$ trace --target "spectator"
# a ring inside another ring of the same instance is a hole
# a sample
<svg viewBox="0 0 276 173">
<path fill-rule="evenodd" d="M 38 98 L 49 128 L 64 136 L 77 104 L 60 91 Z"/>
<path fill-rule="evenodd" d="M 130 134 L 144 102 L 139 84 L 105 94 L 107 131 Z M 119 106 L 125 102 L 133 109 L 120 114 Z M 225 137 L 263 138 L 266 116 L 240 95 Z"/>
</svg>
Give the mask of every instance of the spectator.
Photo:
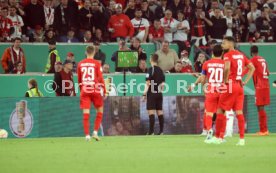
<svg viewBox="0 0 276 173">
<path fill-rule="evenodd" d="M 45 33 L 44 42 L 48 42 L 47 43 L 51 40 L 55 41 L 56 39 L 55 32 L 51 29 L 47 30 Z"/>
<path fill-rule="evenodd" d="M 12 73 L 15 74 L 21 74 L 25 73 L 23 70 L 23 66 L 22 62 L 19 61 L 15 63 L 15 68 Z"/>
<path fill-rule="evenodd" d="M 234 36 L 233 33 L 233 26 L 234 28 L 233 23 L 234 20 L 233 15 L 233 11 L 231 7 L 226 9 L 226 13 L 224 18 L 226 19 L 227 29 L 226 34 L 224 35 L 232 37 Z"/>
<path fill-rule="evenodd" d="M 110 73 L 110 65 L 108 64 L 104 64 L 103 67 L 103 73 L 106 74 Z"/>
<path fill-rule="evenodd" d="M 106 57 L 105 53 L 101 51 L 100 46 L 100 42 L 95 42 L 94 44 L 95 48 L 95 52 L 94 59 L 99 61 L 102 65 L 105 64 Z"/>
<path fill-rule="evenodd" d="M 125 41 L 129 40 L 129 38 L 133 36 L 134 32 L 134 29 L 131 22 L 128 17 L 124 14 L 122 14 L 122 6 L 121 4 L 117 4 L 116 7 L 116 15 L 112 15 L 108 23 L 108 30 L 111 34 L 111 39 L 112 41 L 116 41 L 120 39 L 118 38 L 123 38 L 127 40 Z"/>
<path fill-rule="evenodd" d="M 156 53 L 159 57 L 158 62 L 158 66 L 165 72 L 171 70 L 179 59 L 176 52 L 172 49 L 169 48 L 169 44 L 171 44 L 167 41 L 164 41 L 163 40 L 161 49 L 156 52 Z"/>
<path fill-rule="evenodd" d="M 223 9 L 223 5 L 217 0 L 212 0 L 211 3 L 211 9 L 207 11 L 209 11 L 209 16 L 211 19 L 214 15 L 215 17 L 215 10 L 218 9 L 222 10 Z M 221 11 L 220 10 L 220 15 L 223 16 L 223 12 Z"/>
<path fill-rule="evenodd" d="M 164 39 L 168 41 L 168 42 L 172 42 L 173 40 L 173 32 L 177 31 L 176 30 L 176 26 L 177 22 L 173 17 L 172 19 L 172 11 L 168 9 L 168 10 L 165 11 L 165 17 L 161 19 L 161 25 L 164 29 Z"/>
<path fill-rule="evenodd" d="M 118 51 L 126 51 L 131 50 L 127 47 L 126 42 L 124 39 L 120 39 L 118 42 L 119 48 L 119 50 L 114 52 L 112 55 L 111 60 L 116 64 L 117 60 L 118 56 L 117 53 L 118 55 Z M 123 70 L 120 68 L 116 67 L 116 66 L 115 64 L 115 70 L 116 72 L 120 72 Z"/>
<path fill-rule="evenodd" d="M 35 27 L 34 34 L 33 32 L 31 39 L 30 37 L 30 42 L 42 42 L 44 41 L 44 37 L 45 33 L 42 27 L 38 25 Z"/>
<path fill-rule="evenodd" d="M 154 13 L 156 9 L 159 5 L 159 2 L 156 0 L 148 0 L 149 5 L 149 9 Z"/>
<path fill-rule="evenodd" d="M 55 73 L 60 72 L 62 69 L 62 62 L 58 61 L 55 63 Z"/>
<path fill-rule="evenodd" d="M 94 38 L 93 37 L 94 42 L 101 42 L 99 43 L 103 42 L 106 42 L 106 37 L 105 39 L 103 33 L 101 29 L 96 29 L 95 33 Z"/>
<path fill-rule="evenodd" d="M 197 7 L 195 16 L 191 19 L 190 25 L 191 29 L 191 40 L 195 40 L 195 45 L 197 46 L 201 45 L 205 45 L 207 44 L 206 37 L 205 37 L 207 33 L 207 26 L 212 26 L 213 24 L 210 20 L 205 17 L 205 13 L 203 12 L 201 8 L 198 8 Z"/>
<path fill-rule="evenodd" d="M 54 20 L 54 25 L 53 23 L 54 28 L 59 36 L 65 36 L 70 28 L 72 28 L 72 27 L 76 29 L 78 28 L 78 9 L 77 5 L 75 1 L 63 0 L 59 1 L 62 2 L 56 7 L 55 11 Z"/>
<path fill-rule="evenodd" d="M 165 17 L 165 11 L 168 9 L 167 4 L 167 0 L 161 0 L 161 5 L 156 8 L 155 13 L 154 15 L 156 19 L 160 19 L 164 17 Z"/>
<path fill-rule="evenodd" d="M 78 72 L 77 71 L 77 63 L 76 63 L 74 54 L 72 52 L 68 52 L 67 55 L 65 62 L 66 60 L 71 62 L 73 65 L 71 72 L 74 73 Z"/>
<path fill-rule="evenodd" d="M 87 30 L 84 32 L 84 36 L 81 42 L 86 43 L 92 43 L 93 42 L 92 35 L 92 34 L 90 30 Z"/>
<path fill-rule="evenodd" d="M 70 97 L 76 96 L 74 85 L 72 70 L 73 68 L 73 63 L 69 60 L 65 60 L 65 61 L 63 64 L 63 69 L 59 72 L 55 73 L 54 78 L 54 82 L 52 86 L 54 91 L 56 92 L 56 96 L 72 96 Z"/>
<path fill-rule="evenodd" d="M 24 23 L 21 16 L 16 13 L 17 12 L 17 8 L 15 6 L 11 6 L 10 9 L 10 15 L 7 17 L 12 21 L 12 25 L 14 29 L 14 31 L 11 35 L 11 39 L 13 39 L 17 37 L 21 38 L 22 34 L 22 28 L 24 25 Z"/>
<path fill-rule="evenodd" d="M 54 5 L 53 1 L 55 0 L 44 0 L 44 4 L 43 9 L 44 7 L 45 24 L 45 30 L 47 30 L 53 27 L 54 20 L 55 8 L 54 10 Z"/>
<path fill-rule="evenodd" d="M 266 42 L 271 41 L 269 42 L 273 41 L 273 37 L 272 32 L 273 32 L 272 27 L 272 18 L 271 18 L 269 13 L 270 9 L 267 7 L 265 7 L 262 9 L 261 16 L 256 19 L 256 26 L 257 30 L 260 34 L 261 38 L 262 36 L 263 38 Z"/>
<path fill-rule="evenodd" d="M 202 67 L 204 63 L 206 60 L 205 54 L 203 53 L 199 53 L 197 57 L 196 58 L 194 65 L 195 70 L 197 73 L 201 73 L 202 71 Z"/>
<path fill-rule="evenodd" d="M 214 9 L 214 16 L 211 17 L 212 26 L 210 26 L 210 35 L 209 40 L 213 40 L 214 38 L 217 42 L 221 43 L 224 36 L 225 36 L 227 29 L 227 25 L 226 20 L 221 14 L 221 10 L 219 8 L 215 8 L 217 9 Z"/>
<path fill-rule="evenodd" d="M 86 31 L 84 30 L 88 30 L 92 31 L 93 23 L 92 12 L 91 5 L 92 5 L 90 0 L 86 0 L 84 1 L 84 5 L 79 11 L 79 16 L 80 28 L 81 32 Z"/>
<path fill-rule="evenodd" d="M 14 6 L 15 7 L 16 7 L 17 14 L 21 16 L 24 16 L 25 14 L 22 4 L 21 5 L 20 1 L 14 0 L 9 0 L 8 2 L 10 7 Z M 3 9 L 3 6 L 2 7 Z"/>
<path fill-rule="evenodd" d="M 252 0 L 250 4 L 250 7 L 251 11 L 247 14 L 247 18 L 249 23 L 249 36 L 253 37 L 251 36 L 253 36 L 255 31 L 256 31 L 256 26 L 255 22 L 257 18 L 261 16 L 261 11 L 257 9 L 258 5 L 256 1 Z"/>
<path fill-rule="evenodd" d="M 178 11 L 177 15 L 176 28 L 177 29 L 175 33 L 174 34 L 173 39 L 175 43 L 177 43 L 179 50 L 179 52 L 182 52 L 185 48 L 186 50 L 186 43 L 188 40 L 188 35 L 190 31 L 190 26 L 188 21 L 186 20 L 185 19 L 183 11 Z"/>
<path fill-rule="evenodd" d="M 14 41 L 13 45 L 5 49 L 4 53 L 3 53 L 1 61 L 3 70 L 4 70 L 6 74 L 11 73 L 15 70 L 16 66 L 16 63 L 21 62 L 23 66 L 22 69 L 22 70 L 25 74 L 26 70 L 26 58 L 24 54 L 23 50 L 21 47 L 21 39 L 19 38 L 15 38 Z"/>
<path fill-rule="evenodd" d="M 250 11 L 249 1 L 246 0 L 242 0 L 240 5 L 238 9 L 236 9 L 236 14 L 240 15 L 239 16 L 239 18 L 241 22 L 241 26 L 243 26 L 242 31 L 241 40 L 242 42 L 246 42 L 248 39 L 248 33 L 249 29 L 248 31 L 249 22 L 247 16 L 247 15 Z"/>
<path fill-rule="evenodd" d="M 184 3 L 183 5 L 182 1 L 178 0 L 172 0 L 169 6 L 169 8 L 173 13 L 173 18 L 177 18 L 178 16 L 177 12 L 179 11 L 183 11 L 184 7 Z"/>
<path fill-rule="evenodd" d="M 148 0 L 143 0 L 141 5 L 142 13 L 143 13 L 142 17 L 146 19 L 150 22 L 152 23 L 154 20 L 154 13 L 150 10 Z"/>
<path fill-rule="evenodd" d="M 241 11 L 240 9 L 236 9 L 233 17 L 233 25 L 232 29 L 233 33 L 233 36 L 237 42 L 239 42 L 243 41 L 242 38 L 242 36 L 245 26 L 244 26 L 241 18 L 243 18 L 242 13 L 241 15 Z"/>
<path fill-rule="evenodd" d="M 13 28 L 13 24 L 12 20 L 8 17 L 8 8 L 7 7 L 3 8 L 0 12 L 1 12 L 0 21 L 1 26 L 0 27 L 0 41 L 9 41 L 11 40 L 10 35 L 11 37 L 11 31 L 15 29 Z"/>
<path fill-rule="evenodd" d="M 192 65 L 189 63 L 191 63 L 189 59 L 182 59 L 182 67 L 181 72 L 184 73 L 193 73 Z"/>
<path fill-rule="evenodd" d="M 129 0 L 125 9 L 124 12 L 130 19 L 133 19 L 135 16 L 135 0 Z"/>
<path fill-rule="evenodd" d="M 109 5 L 107 7 L 107 13 L 109 17 L 115 14 L 116 14 L 116 1 L 114 0 L 110 0 L 109 3 Z"/>
<path fill-rule="evenodd" d="M 93 25 L 93 31 L 96 31 L 94 30 L 99 29 L 105 33 L 107 33 L 107 29 L 105 28 L 107 28 L 108 18 L 108 14 L 105 12 L 103 7 L 97 2 L 92 2 L 92 13 L 93 17 L 92 15 Z"/>
<path fill-rule="evenodd" d="M 182 62 L 181 61 L 177 61 L 173 68 L 170 70 L 169 69 L 169 73 L 182 73 Z"/>
<path fill-rule="evenodd" d="M 192 17 L 193 13 L 193 7 L 191 1 L 192 0 L 184 0 L 184 7 L 183 12 L 186 20 L 188 20 Z"/>
<path fill-rule="evenodd" d="M 149 21 L 147 19 L 143 18 L 142 17 L 142 10 L 140 9 L 136 9 L 135 12 L 135 18 L 132 19 L 131 22 L 134 28 L 134 37 L 136 37 L 144 43 L 148 40 L 147 39 L 149 31 Z"/>
<path fill-rule="evenodd" d="M 136 70 L 136 73 L 147 73 L 147 65 L 146 61 L 147 60 L 141 59 L 140 58 L 138 66 Z"/>
<path fill-rule="evenodd" d="M 191 73 L 193 72 L 192 68 L 192 64 L 189 58 L 189 54 L 187 50 L 183 50 L 181 53 L 181 57 L 180 60 L 182 63 L 182 73 Z"/>
<path fill-rule="evenodd" d="M 45 25 L 45 19 L 44 10 L 43 6 L 38 3 L 38 0 L 30 0 L 31 3 L 24 7 L 25 14 L 25 25 L 27 28 L 27 36 L 30 37 L 31 37 L 34 31 L 36 26 L 39 25 L 44 27 Z"/>
<path fill-rule="evenodd" d="M 47 62 L 45 69 L 45 73 L 55 73 L 55 63 L 59 61 L 61 61 L 60 56 L 59 57 L 58 52 L 56 48 L 56 44 L 55 40 L 51 40 L 48 42 L 49 46 L 49 54 Z"/>
<path fill-rule="evenodd" d="M 145 60 L 147 59 L 147 55 L 146 54 L 143 50 L 143 49 L 140 44 L 141 44 L 141 40 L 140 42 L 139 38 L 134 37 L 132 40 L 132 43 L 130 47 L 130 50 L 137 51 L 138 53 L 138 60 L 142 60 L 141 59 Z"/>
<path fill-rule="evenodd" d="M 28 82 L 28 86 L 29 90 L 25 93 L 25 97 L 43 97 L 43 93 L 42 95 L 41 91 L 39 91 L 37 81 L 34 79 L 30 79 Z"/>
<path fill-rule="evenodd" d="M 161 47 L 161 45 L 164 39 L 164 29 L 161 25 L 161 23 L 160 19 L 155 19 L 154 24 L 150 26 L 149 31 L 149 41 L 154 43 L 156 47 L 156 50 L 159 50 Z"/>
<path fill-rule="evenodd" d="M 70 28 L 67 33 L 67 36 L 61 36 L 60 38 L 60 42 L 75 43 L 79 42 L 77 38 L 75 36 L 75 29 L 74 28 Z"/>
</svg>

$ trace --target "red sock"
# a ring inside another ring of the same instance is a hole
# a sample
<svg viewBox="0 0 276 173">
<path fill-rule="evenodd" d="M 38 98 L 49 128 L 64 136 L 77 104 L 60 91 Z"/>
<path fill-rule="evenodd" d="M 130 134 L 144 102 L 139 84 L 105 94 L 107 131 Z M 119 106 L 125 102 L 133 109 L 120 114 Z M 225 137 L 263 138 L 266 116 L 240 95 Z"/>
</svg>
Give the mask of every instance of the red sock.
<svg viewBox="0 0 276 173">
<path fill-rule="evenodd" d="M 90 133 L 90 128 L 89 115 L 90 117 L 89 113 L 84 113 L 83 116 L 83 121 L 84 133 L 85 135 L 89 135 Z"/>
<path fill-rule="evenodd" d="M 209 131 L 212 127 L 212 117 L 211 116 L 207 116 L 206 114 L 206 130 L 208 130 Z"/>
<path fill-rule="evenodd" d="M 223 118 L 224 114 L 217 114 L 216 121 L 216 131 L 215 135 L 218 139 L 220 136 L 221 128 L 223 124 Z"/>
<path fill-rule="evenodd" d="M 204 113 L 203 118 L 203 129 L 206 130 L 207 130 L 206 119 L 206 113 Z"/>
<path fill-rule="evenodd" d="M 221 128 L 220 133 L 220 138 L 222 138 L 223 140 L 224 136 L 226 129 L 226 125 L 227 119 L 225 115 L 223 115 L 222 120 Z"/>
<path fill-rule="evenodd" d="M 102 121 L 103 113 L 99 112 L 98 112 L 96 116 L 96 118 L 94 124 L 94 130 L 97 131 L 98 131 L 98 130 L 100 127 Z"/>
<path fill-rule="evenodd" d="M 264 132 L 268 131 L 267 126 L 267 118 L 266 111 L 264 110 L 260 110 L 259 113 L 259 120 L 260 132 Z"/>
<path fill-rule="evenodd" d="M 238 115 L 237 114 L 238 124 L 240 136 L 240 139 L 244 139 L 245 127 L 245 122 L 244 115 L 242 114 Z"/>
</svg>

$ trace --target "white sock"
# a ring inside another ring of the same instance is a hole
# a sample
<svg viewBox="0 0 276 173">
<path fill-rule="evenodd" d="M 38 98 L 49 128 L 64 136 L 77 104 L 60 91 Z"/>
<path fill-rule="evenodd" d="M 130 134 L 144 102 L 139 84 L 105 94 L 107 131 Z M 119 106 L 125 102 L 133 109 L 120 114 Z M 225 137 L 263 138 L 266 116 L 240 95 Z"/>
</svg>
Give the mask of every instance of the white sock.
<svg viewBox="0 0 276 173">
<path fill-rule="evenodd" d="M 98 132 L 97 131 L 93 131 L 93 135 L 98 135 Z"/>
<path fill-rule="evenodd" d="M 231 109 L 231 111 L 226 111 L 227 122 L 226 127 L 226 135 L 228 136 L 232 136 L 233 132 L 234 117 L 234 113 Z"/>
</svg>

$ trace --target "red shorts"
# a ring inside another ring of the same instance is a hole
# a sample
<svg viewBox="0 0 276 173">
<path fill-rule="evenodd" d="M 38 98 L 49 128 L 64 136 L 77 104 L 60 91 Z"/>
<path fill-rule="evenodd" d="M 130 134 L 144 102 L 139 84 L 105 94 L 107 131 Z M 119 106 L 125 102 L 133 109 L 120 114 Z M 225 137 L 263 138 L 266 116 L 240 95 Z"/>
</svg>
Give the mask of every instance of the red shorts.
<svg viewBox="0 0 276 173">
<path fill-rule="evenodd" d="M 219 100 L 219 95 L 220 97 L 219 93 L 208 93 L 210 94 L 205 94 L 205 108 L 206 112 L 216 113 L 217 111 Z"/>
<path fill-rule="evenodd" d="M 255 92 L 255 104 L 258 106 L 262 106 L 269 105 L 270 103 L 270 90 L 269 88 L 266 88 L 262 89 L 256 89 Z"/>
<path fill-rule="evenodd" d="M 220 94 L 218 108 L 220 108 L 226 111 L 230 111 L 232 109 L 235 111 L 239 110 L 243 110 L 244 98 L 244 92 L 243 88 L 239 82 L 234 82 L 231 84 L 229 84 L 226 91 Z"/>
<path fill-rule="evenodd" d="M 80 108 L 83 109 L 90 109 L 91 107 L 91 102 L 92 102 L 95 108 L 99 108 L 103 106 L 103 99 L 100 93 L 87 93 L 81 92 L 80 95 Z"/>
</svg>

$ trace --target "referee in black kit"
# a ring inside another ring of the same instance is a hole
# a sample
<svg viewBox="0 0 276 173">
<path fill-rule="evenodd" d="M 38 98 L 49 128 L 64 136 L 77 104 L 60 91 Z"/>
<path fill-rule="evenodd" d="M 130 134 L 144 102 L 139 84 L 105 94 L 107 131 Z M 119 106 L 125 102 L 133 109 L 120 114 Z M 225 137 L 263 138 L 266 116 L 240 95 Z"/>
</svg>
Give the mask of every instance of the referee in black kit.
<svg viewBox="0 0 276 173">
<path fill-rule="evenodd" d="M 163 133 L 164 122 L 163 109 L 163 96 L 162 92 L 164 87 L 165 77 L 164 73 L 163 72 L 160 67 L 157 66 L 158 59 L 158 55 L 156 54 L 152 54 L 150 60 L 151 66 L 148 70 L 148 72 L 146 76 L 146 83 L 145 90 L 143 96 L 143 101 L 147 100 L 147 109 L 149 116 L 149 122 L 150 126 L 149 130 L 147 134 L 150 135 L 154 135 L 155 114 L 156 113 L 157 113 L 160 127 L 160 131 L 159 131 L 158 135 L 162 135 Z"/>
</svg>

